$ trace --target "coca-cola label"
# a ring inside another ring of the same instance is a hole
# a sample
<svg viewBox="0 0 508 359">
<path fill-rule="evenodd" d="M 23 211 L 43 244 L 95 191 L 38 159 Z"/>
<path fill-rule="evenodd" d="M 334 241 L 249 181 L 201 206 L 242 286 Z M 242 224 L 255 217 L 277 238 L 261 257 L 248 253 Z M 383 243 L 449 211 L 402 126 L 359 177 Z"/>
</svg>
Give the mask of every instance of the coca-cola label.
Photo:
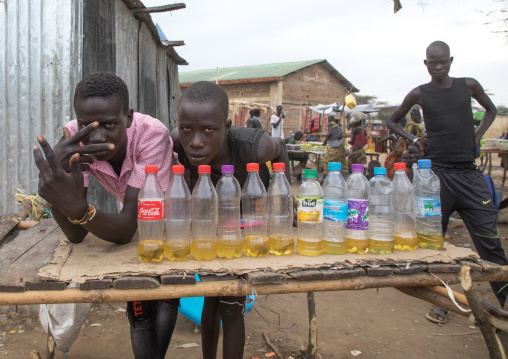
<svg viewBox="0 0 508 359">
<path fill-rule="evenodd" d="M 164 200 L 152 201 L 144 201 L 138 200 L 138 219 L 143 220 L 159 220 L 164 219 Z"/>
</svg>

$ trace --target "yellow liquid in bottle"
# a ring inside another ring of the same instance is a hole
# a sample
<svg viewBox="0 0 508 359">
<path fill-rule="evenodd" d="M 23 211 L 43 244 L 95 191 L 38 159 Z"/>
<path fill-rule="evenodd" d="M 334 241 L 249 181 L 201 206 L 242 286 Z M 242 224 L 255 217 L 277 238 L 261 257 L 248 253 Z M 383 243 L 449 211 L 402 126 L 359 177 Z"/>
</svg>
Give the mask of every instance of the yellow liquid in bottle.
<svg viewBox="0 0 508 359">
<path fill-rule="evenodd" d="M 318 256 L 323 254 L 323 240 L 320 238 L 297 238 L 297 253 L 301 255 L 310 256 Z"/>
<path fill-rule="evenodd" d="M 246 236 L 244 239 L 244 251 L 247 256 L 255 257 L 259 257 L 266 256 L 269 251 L 269 245 L 267 237 L 251 236 Z"/>
<path fill-rule="evenodd" d="M 280 256 L 281 255 L 289 255 L 292 253 L 294 246 L 294 239 L 292 236 L 284 235 L 271 235 L 269 238 L 269 243 L 270 253 Z"/>
<path fill-rule="evenodd" d="M 197 260 L 211 260 L 217 256 L 217 245 L 216 240 L 210 239 L 194 239 L 191 245 L 191 249 L 193 257 Z"/>
<path fill-rule="evenodd" d="M 381 241 L 377 240 L 369 239 L 369 245 L 368 250 L 370 253 L 379 254 L 390 254 L 394 252 L 394 241 Z"/>
<path fill-rule="evenodd" d="M 418 245 L 418 237 L 402 237 L 396 236 L 394 237 L 395 241 L 395 249 L 401 251 L 414 251 Z"/>
<path fill-rule="evenodd" d="M 354 239 L 346 237 L 346 249 L 348 253 L 353 253 L 364 254 L 368 252 L 369 241 L 366 239 L 358 240 L 360 239 Z"/>
<path fill-rule="evenodd" d="M 340 255 L 345 254 L 346 252 L 346 241 L 340 242 L 323 240 L 323 253 L 327 254 Z"/>
<path fill-rule="evenodd" d="M 163 241 L 151 240 L 143 240 L 139 242 L 137 249 L 138 257 L 141 261 L 149 263 L 156 262 L 160 262 L 164 255 L 164 248 Z"/>
<path fill-rule="evenodd" d="M 169 260 L 182 261 L 189 258 L 191 254 L 191 249 L 190 245 L 188 241 L 176 241 L 168 240 L 164 247 L 164 252 L 165 250 L 166 255 Z"/>
<path fill-rule="evenodd" d="M 239 240 L 232 240 L 220 238 L 217 242 L 217 250 L 218 256 L 222 258 L 231 259 L 235 257 L 239 258 L 242 254 L 243 250 L 243 241 Z"/>
<path fill-rule="evenodd" d="M 417 232 L 418 240 L 418 245 L 420 248 L 431 249 L 437 249 L 443 246 L 444 244 L 444 239 L 442 235 L 426 235 L 418 233 Z"/>
</svg>

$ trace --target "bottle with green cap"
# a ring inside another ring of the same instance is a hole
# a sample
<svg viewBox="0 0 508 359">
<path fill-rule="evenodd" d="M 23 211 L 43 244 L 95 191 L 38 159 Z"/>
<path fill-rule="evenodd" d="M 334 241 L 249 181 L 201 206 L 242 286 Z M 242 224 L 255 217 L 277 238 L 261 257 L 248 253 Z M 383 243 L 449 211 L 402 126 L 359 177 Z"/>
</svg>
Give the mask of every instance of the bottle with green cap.
<svg viewBox="0 0 508 359">
<path fill-rule="evenodd" d="M 323 221 L 323 235 L 324 253 L 329 254 L 346 254 L 346 243 L 345 224 L 347 217 L 347 199 L 348 193 L 347 184 L 341 174 L 341 162 L 329 162 L 328 167 L 329 172 L 324 180 L 322 186 L 324 194 Z"/>
<path fill-rule="evenodd" d="M 374 170 L 374 177 L 370 179 L 369 184 L 370 188 L 369 207 L 369 222 L 368 231 L 369 245 L 368 249 L 370 253 L 385 254 L 389 254 L 393 253 L 395 244 L 394 239 L 394 220 L 393 197 L 394 187 L 391 181 L 386 176 L 386 168 L 376 167 Z"/>
<path fill-rule="evenodd" d="M 323 252 L 322 228 L 323 222 L 323 208 L 324 196 L 323 191 L 320 185 L 317 181 L 317 171 L 314 169 L 306 169 L 304 174 L 306 180 L 300 187 L 297 194 L 298 206 L 298 211 L 297 215 L 298 223 L 297 253 L 301 255 L 312 256 L 320 256 Z"/>
</svg>

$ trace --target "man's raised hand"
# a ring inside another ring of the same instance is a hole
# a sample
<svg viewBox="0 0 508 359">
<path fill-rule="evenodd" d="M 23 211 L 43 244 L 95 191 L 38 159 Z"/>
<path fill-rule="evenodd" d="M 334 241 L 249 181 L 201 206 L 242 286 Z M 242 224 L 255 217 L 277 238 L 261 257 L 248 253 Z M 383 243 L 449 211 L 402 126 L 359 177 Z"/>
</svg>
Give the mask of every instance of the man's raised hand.
<svg viewBox="0 0 508 359">
<path fill-rule="evenodd" d="M 70 159 L 75 153 L 80 154 L 79 159 L 79 163 L 81 171 L 88 170 L 88 166 L 94 162 L 94 160 L 90 154 L 106 151 L 114 149 L 114 145 L 109 143 L 82 145 L 79 143 L 100 125 L 98 122 L 94 122 L 79 130 L 72 137 L 67 127 L 63 126 L 63 135 L 61 139 L 53 149 L 56 160 L 58 162 L 65 172 L 70 173 L 71 171 L 69 164 Z"/>
<path fill-rule="evenodd" d="M 84 194 L 84 186 L 83 175 L 80 168 L 80 155 L 76 153 L 72 155 L 67 166 L 71 170 L 71 174 L 65 172 L 61 165 L 57 161 L 54 151 L 48 143 L 42 136 L 38 136 L 38 140 L 44 152 L 46 160 L 38 147 L 34 146 L 33 150 L 35 162 L 40 172 L 39 185 L 39 195 L 60 211 L 64 215 L 72 219 L 78 219 L 83 217 L 87 209 Z"/>
</svg>

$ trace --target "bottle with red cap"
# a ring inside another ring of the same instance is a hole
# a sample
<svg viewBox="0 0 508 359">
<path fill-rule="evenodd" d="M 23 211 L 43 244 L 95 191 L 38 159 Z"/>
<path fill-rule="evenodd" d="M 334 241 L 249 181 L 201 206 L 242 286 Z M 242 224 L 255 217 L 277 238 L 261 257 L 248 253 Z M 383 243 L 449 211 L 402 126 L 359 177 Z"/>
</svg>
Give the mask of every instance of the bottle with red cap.
<svg viewBox="0 0 508 359">
<path fill-rule="evenodd" d="M 158 169 L 156 165 L 147 165 L 145 168 L 146 177 L 138 195 L 138 219 L 139 241 L 137 251 L 139 259 L 144 262 L 160 262 L 164 255 L 164 194 L 157 177 Z"/>
<path fill-rule="evenodd" d="M 211 169 L 210 165 L 200 165 L 198 168 L 199 178 L 192 193 L 192 223 L 193 241 L 191 247 L 192 254 L 196 260 L 211 260 L 217 256 L 217 244 L 216 240 L 217 222 L 217 212 L 218 205 L 217 194 L 210 177 Z"/>
<path fill-rule="evenodd" d="M 259 257 L 267 255 L 269 251 L 269 246 L 267 232 L 266 191 L 258 173 L 259 167 L 259 163 L 248 163 L 247 168 L 248 176 L 246 181 L 242 190 L 242 207 L 244 227 L 244 251 L 247 256 L 255 257 Z"/>
<path fill-rule="evenodd" d="M 243 241 L 240 230 L 241 226 L 240 218 L 241 188 L 239 183 L 234 176 L 234 165 L 223 165 L 221 168 L 222 176 L 217 184 L 216 189 L 218 200 L 218 230 L 217 249 L 219 257 L 230 259 L 236 257 L 241 257 L 243 250 Z"/>
<path fill-rule="evenodd" d="M 190 257 L 191 251 L 190 231 L 191 225 L 191 195 L 188 187 L 183 177 L 184 171 L 184 166 L 175 164 L 172 168 L 172 176 L 165 195 L 165 212 L 166 234 L 166 243 L 164 248 L 167 258 L 170 260 L 182 261 Z"/>
<path fill-rule="evenodd" d="M 418 244 L 418 237 L 416 233 L 416 217 L 414 207 L 414 202 L 415 192 L 414 188 L 406 174 L 406 163 L 395 163 L 394 166 L 395 173 L 392 182 L 394 186 L 393 202 L 394 208 L 394 227 L 395 249 L 403 251 L 414 251 Z"/>
<path fill-rule="evenodd" d="M 269 243 L 270 253 L 277 255 L 290 255 L 294 248 L 294 241 L 292 223 L 293 225 L 293 191 L 285 175 L 285 163 L 274 163 L 272 167 L 274 174 L 267 191 L 268 225 Z"/>
</svg>

